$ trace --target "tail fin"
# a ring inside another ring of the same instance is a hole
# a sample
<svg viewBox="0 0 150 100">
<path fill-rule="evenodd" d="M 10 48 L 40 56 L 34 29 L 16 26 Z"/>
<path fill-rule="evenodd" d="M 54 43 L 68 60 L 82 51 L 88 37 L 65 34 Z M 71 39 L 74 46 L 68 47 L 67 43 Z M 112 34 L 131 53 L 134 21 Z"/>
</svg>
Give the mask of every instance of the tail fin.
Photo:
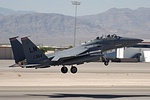
<svg viewBox="0 0 150 100">
<path fill-rule="evenodd" d="M 14 57 L 16 65 L 17 63 L 18 65 L 18 62 L 25 60 L 25 57 L 23 49 L 22 44 L 17 40 L 18 36 L 16 37 L 9 38 L 11 44 Z"/>
<path fill-rule="evenodd" d="M 24 52 L 27 62 L 27 64 L 41 64 L 41 65 L 46 61 L 48 61 L 48 57 L 33 43 L 28 37 L 23 37 L 25 38 L 21 38 L 22 43 Z"/>
</svg>

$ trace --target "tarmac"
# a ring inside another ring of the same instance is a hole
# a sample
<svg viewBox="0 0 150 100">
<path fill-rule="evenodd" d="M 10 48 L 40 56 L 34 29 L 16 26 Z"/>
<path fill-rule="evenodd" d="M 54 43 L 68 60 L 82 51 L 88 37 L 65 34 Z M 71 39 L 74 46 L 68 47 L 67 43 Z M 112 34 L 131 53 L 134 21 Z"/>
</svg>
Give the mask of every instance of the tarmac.
<svg viewBox="0 0 150 100">
<path fill-rule="evenodd" d="M 90 100 L 97 99 L 106 100 L 110 99 L 115 100 L 150 100 L 150 63 L 111 63 L 106 67 L 103 63 L 99 62 L 86 63 L 81 65 L 77 65 L 76 67 L 78 67 L 78 71 L 76 74 L 72 74 L 70 71 L 66 74 L 61 74 L 60 70 L 62 66 L 58 66 L 47 68 L 39 69 L 14 67 L 16 68 L 8 67 L 13 64 L 14 64 L 14 60 L 0 60 L 0 100 L 23 100 L 27 99 L 32 100 L 42 100 L 40 99 L 49 100 L 61 100 L 59 99 L 66 100 L 78 100 L 76 99 L 83 100 Z M 69 65 L 67 67 L 70 69 Z"/>
</svg>

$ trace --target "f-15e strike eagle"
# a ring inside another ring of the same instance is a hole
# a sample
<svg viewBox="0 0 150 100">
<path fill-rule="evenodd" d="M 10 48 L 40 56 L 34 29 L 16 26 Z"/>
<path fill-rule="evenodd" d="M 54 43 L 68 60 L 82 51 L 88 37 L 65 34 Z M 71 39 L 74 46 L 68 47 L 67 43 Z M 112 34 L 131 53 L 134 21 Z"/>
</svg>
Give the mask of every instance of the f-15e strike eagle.
<svg viewBox="0 0 150 100">
<path fill-rule="evenodd" d="M 77 67 L 73 66 L 76 65 L 83 64 L 86 62 L 98 61 L 101 57 L 103 60 L 105 65 L 108 65 L 109 61 L 105 57 L 103 53 L 109 50 L 133 45 L 143 41 L 142 39 L 130 38 L 122 37 L 115 35 L 108 35 L 104 37 L 98 37 L 95 39 L 89 42 L 88 42 L 76 47 L 62 51 L 61 51 L 46 55 L 27 37 L 25 37 L 21 38 L 22 44 L 16 39 L 19 37 L 14 37 L 10 38 L 9 37 L 12 48 L 14 56 L 15 62 L 15 63 L 20 65 L 21 67 L 32 68 L 30 67 L 39 68 L 46 68 L 52 66 L 62 65 L 61 71 L 62 73 L 66 73 L 68 72 L 68 68 L 65 66 L 68 65 L 72 66 L 70 70 L 72 74 L 77 72 Z M 27 63 L 19 63 L 23 61 Z"/>
</svg>

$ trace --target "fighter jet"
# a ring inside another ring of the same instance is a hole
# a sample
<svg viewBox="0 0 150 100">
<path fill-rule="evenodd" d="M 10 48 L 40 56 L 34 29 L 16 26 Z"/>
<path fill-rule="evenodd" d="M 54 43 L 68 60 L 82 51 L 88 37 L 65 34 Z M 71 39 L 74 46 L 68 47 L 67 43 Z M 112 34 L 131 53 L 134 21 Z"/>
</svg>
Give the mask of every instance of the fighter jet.
<svg viewBox="0 0 150 100">
<path fill-rule="evenodd" d="M 23 60 L 23 58 L 25 58 L 26 64 L 22 64 L 21 66 L 26 67 L 45 68 L 52 66 L 62 65 L 61 71 L 62 73 L 66 73 L 68 72 L 68 68 L 65 66 L 68 65 L 72 66 L 70 70 L 72 73 L 76 73 L 77 71 L 77 67 L 73 66 L 76 65 L 83 64 L 86 62 L 90 62 L 99 60 L 101 57 L 103 60 L 105 65 L 108 65 L 109 61 L 104 55 L 104 51 L 105 53 L 106 51 L 118 48 L 129 46 L 136 44 L 144 40 L 140 39 L 132 38 L 121 37 L 116 35 L 109 35 L 107 36 L 97 37 L 97 38 L 89 42 L 88 42 L 76 47 L 62 51 L 57 52 L 47 55 L 46 55 L 27 37 L 25 37 L 21 38 L 22 44 L 22 46 L 19 45 L 21 44 L 17 42 L 19 42 L 16 38 L 18 37 L 10 38 L 11 45 L 14 52 L 13 52 L 15 56 L 13 57 L 17 57 L 17 60 L 14 61 L 17 63 Z M 14 53 L 19 51 L 20 50 L 21 54 L 19 52 L 19 55 L 18 55 Z M 21 49 L 16 49 L 17 48 L 17 44 L 20 48 Z M 21 48 L 22 48 L 24 49 L 22 50 Z M 19 57 L 20 56 L 22 57 Z"/>
</svg>

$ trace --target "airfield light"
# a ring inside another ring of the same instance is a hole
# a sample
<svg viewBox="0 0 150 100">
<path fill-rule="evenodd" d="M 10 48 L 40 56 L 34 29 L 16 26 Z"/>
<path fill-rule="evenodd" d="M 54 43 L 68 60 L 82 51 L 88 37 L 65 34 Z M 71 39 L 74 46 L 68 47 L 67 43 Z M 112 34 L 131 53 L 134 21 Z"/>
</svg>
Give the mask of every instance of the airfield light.
<svg viewBox="0 0 150 100">
<path fill-rule="evenodd" d="M 75 13 L 74 26 L 74 46 L 75 48 L 76 40 L 76 23 L 77 11 L 77 6 L 81 4 L 81 2 L 77 1 L 71 1 L 73 6 L 74 4 L 75 6 Z"/>
</svg>

